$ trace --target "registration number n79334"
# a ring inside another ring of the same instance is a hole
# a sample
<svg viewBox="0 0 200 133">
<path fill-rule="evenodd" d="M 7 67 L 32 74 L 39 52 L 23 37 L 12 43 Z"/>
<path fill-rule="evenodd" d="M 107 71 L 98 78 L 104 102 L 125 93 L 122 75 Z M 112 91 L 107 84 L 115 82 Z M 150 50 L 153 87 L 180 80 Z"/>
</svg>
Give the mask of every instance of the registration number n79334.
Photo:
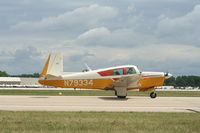
<svg viewBox="0 0 200 133">
<path fill-rule="evenodd" d="M 85 86 L 92 86 L 93 84 L 93 80 L 91 79 L 75 79 L 71 80 L 64 80 L 64 86 L 68 87 L 72 87 Z"/>
</svg>

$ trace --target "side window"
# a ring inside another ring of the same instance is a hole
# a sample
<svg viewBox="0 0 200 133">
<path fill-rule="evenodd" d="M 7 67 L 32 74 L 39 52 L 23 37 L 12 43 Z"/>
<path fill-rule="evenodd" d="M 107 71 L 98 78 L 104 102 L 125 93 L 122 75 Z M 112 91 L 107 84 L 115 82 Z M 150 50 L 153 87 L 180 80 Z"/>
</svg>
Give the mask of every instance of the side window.
<svg viewBox="0 0 200 133">
<path fill-rule="evenodd" d="M 114 75 L 123 75 L 123 69 L 116 69 L 114 70 L 113 71 Z"/>
<path fill-rule="evenodd" d="M 128 74 L 136 74 L 136 72 L 134 68 L 126 68 L 127 75 Z"/>
</svg>

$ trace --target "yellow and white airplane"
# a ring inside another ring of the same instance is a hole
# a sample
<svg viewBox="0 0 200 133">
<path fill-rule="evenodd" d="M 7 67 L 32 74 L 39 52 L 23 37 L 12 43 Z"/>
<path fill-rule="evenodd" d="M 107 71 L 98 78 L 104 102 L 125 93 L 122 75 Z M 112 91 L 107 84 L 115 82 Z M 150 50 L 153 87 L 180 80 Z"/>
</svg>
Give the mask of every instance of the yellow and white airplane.
<svg viewBox="0 0 200 133">
<path fill-rule="evenodd" d="M 158 95 L 155 92 L 155 87 L 164 85 L 164 80 L 172 76 L 170 73 L 158 72 L 140 72 L 137 66 L 132 65 L 128 65 L 106 68 L 104 69 L 92 70 L 88 67 L 87 71 L 81 72 L 63 72 L 63 56 L 59 53 L 51 53 L 48 58 L 41 74 L 40 73 L 39 83 L 43 85 L 59 87 L 64 88 L 79 88 L 96 89 L 113 90 L 115 91 L 115 95 L 119 98 L 126 98 L 127 94 L 127 90 L 138 89 L 141 91 L 145 91 L 150 90 L 151 92 L 149 97 L 154 98 Z"/>
</svg>

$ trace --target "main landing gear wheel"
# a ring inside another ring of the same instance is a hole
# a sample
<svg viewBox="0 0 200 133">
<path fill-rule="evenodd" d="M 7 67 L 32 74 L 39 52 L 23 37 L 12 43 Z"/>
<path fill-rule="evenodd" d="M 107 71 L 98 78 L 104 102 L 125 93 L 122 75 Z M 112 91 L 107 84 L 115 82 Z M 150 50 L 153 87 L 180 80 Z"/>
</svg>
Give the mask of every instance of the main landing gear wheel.
<svg viewBox="0 0 200 133">
<path fill-rule="evenodd" d="M 127 97 L 125 96 L 116 96 L 121 99 L 125 99 Z"/>
<path fill-rule="evenodd" d="M 117 91 L 115 91 L 115 96 L 117 96 Z"/>
<path fill-rule="evenodd" d="M 157 96 L 158 95 L 154 92 L 151 92 L 150 95 L 151 98 L 156 98 Z"/>
</svg>

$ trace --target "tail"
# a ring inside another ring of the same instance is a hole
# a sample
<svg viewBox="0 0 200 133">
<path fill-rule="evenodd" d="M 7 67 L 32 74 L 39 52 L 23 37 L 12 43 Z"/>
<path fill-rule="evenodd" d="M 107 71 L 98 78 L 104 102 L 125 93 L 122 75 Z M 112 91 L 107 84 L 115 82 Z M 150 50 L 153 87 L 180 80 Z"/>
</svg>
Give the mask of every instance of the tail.
<svg viewBox="0 0 200 133">
<path fill-rule="evenodd" d="M 40 77 L 44 77 L 50 75 L 48 76 L 53 76 L 57 77 L 61 75 L 63 72 L 63 57 L 61 53 L 51 53 L 48 58 L 43 69 L 42 74 L 41 72 Z"/>
</svg>

